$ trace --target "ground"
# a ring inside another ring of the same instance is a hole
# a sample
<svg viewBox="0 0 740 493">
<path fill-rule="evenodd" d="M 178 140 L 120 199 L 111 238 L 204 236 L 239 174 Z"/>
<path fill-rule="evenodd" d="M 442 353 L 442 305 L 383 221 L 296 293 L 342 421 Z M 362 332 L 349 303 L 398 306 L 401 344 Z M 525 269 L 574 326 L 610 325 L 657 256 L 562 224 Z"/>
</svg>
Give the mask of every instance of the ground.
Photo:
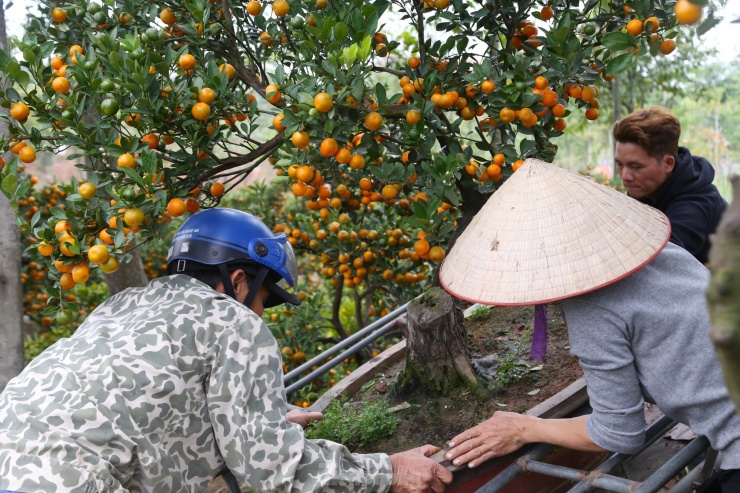
<svg viewBox="0 0 740 493">
<path fill-rule="evenodd" d="M 375 452 L 393 453 L 427 444 L 442 446 L 454 436 L 486 419 L 497 410 L 523 412 L 557 393 L 582 375 L 577 359 L 570 354 L 567 331 L 558 303 L 547 306 L 548 330 L 548 347 L 545 361 L 541 364 L 529 358 L 529 346 L 534 316 L 534 307 L 494 307 L 486 314 L 486 310 L 476 312 L 478 316 L 469 317 L 466 322 L 468 344 L 473 361 L 481 360 L 477 366 L 496 378 L 490 382 L 483 381 L 484 397 L 468 389 L 461 389 L 445 396 L 397 395 L 394 391 L 394 381 L 403 368 L 403 360 L 365 385 L 361 391 L 350 400 L 350 405 L 359 407 L 385 398 L 391 407 L 408 403 L 411 407 L 395 412 L 401 421 L 394 435 L 364 447 L 351 446 L 353 451 L 362 453 Z M 206 493 L 224 493 L 228 491 L 222 481 L 214 481 Z"/>
</svg>

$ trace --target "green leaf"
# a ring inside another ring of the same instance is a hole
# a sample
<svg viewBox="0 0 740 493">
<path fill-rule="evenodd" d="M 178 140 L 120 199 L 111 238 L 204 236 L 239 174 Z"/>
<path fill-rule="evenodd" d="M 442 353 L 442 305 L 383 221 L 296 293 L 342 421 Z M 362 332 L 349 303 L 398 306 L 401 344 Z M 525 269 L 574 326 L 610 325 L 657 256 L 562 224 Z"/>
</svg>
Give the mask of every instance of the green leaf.
<svg viewBox="0 0 740 493">
<path fill-rule="evenodd" d="M 15 175 L 7 175 L 2 182 L 2 190 L 11 197 L 16 190 L 18 185 L 18 181 Z"/>
<path fill-rule="evenodd" d="M 605 35 L 601 40 L 603 45 L 611 51 L 620 51 L 635 46 L 634 38 L 630 34 L 619 32 L 612 32 Z"/>
<path fill-rule="evenodd" d="M 34 64 L 36 60 L 36 55 L 31 49 L 27 48 L 23 50 L 23 54 L 24 60 L 33 65 Z"/>
<path fill-rule="evenodd" d="M 636 63 L 636 58 L 633 54 L 629 53 L 624 53 L 615 57 L 608 62 L 605 68 L 605 75 L 608 76 L 615 75 L 625 71 Z"/>
<path fill-rule="evenodd" d="M 385 106 L 387 103 L 387 96 L 385 88 L 382 84 L 378 83 L 376 85 L 376 95 L 378 100 L 378 104 L 381 106 Z"/>
<path fill-rule="evenodd" d="M 8 75 L 11 79 L 16 79 L 21 72 L 21 67 L 19 63 L 11 59 L 5 66 L 4 70 Z"/>
<path fill-rule="evenodd" d="M 339 22 L 333 26 L 333 31 L 334 39 L 340 42 L 344 41 L 349 33 L 349 28 L 344 22 Z M 355 57 L 357 52 L 355 47 Z"/>
<path fill-rule="evenodd" d="M 130 168 L 126 167 L 119 167 L 119 170 L 124 172 L 130 180 L 139 185 L 144 186 L 144 184 L 141 176 L 134 170 Z"/>
<path fill-rule="evenodd" d="M 701 36 L 720 23 L 722 19 L 721 18 L 709 17 L 702 22 L 697 28 L 696 32 L 697 36 Z"/>
</svg>

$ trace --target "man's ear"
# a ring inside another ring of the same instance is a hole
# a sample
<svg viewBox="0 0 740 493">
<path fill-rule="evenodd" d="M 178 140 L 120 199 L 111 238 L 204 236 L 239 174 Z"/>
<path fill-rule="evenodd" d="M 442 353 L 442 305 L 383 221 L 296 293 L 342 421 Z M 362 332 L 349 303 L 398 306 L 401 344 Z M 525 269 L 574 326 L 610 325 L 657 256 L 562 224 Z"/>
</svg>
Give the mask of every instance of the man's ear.
<svg viewBox="0 0 740 493">
<path fill-rule="evenodd" d="M 663 157 L 661 164 L 665 171 L 669 174 L 674 170 L 676 161 L 674 156 L 670 155 L 667 155 Z"/>
<path fill-rule="evenodd" d="M 235 294 L 238 300 L 245 300 L 248 292 L 247 282 L 247 278 L 245 272 L 241 269 L 236 269 L 235 271 L 231 272 L 230 277 L 234 288 Z"/>
</svg>

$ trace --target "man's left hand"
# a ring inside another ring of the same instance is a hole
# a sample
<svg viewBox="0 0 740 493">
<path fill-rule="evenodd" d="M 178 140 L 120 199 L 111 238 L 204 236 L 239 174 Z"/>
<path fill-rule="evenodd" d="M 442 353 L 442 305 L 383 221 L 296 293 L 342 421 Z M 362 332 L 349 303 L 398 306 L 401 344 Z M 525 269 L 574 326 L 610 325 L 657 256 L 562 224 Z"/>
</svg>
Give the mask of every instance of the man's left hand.
<svg viewBox="0 0 740 493">
<path fill-rule="evenodd" d="M 299 410 L 292 410 L 287 412 L 286 418 L 287 420 L 300 425 L 304 428 L 307 427 L 310 422 L 323 420 L 323 414 L 319 412 L 314 412 Z"/>
</svg>

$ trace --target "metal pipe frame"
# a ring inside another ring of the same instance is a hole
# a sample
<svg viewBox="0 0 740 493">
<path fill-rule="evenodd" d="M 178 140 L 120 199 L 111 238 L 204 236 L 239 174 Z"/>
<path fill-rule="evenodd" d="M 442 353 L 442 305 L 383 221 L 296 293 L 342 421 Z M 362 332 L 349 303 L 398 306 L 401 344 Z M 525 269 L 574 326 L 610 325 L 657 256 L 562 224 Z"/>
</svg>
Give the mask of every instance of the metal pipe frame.
<svg viewBox="0 0 740 493">
<path fill-rule="evenodd" d="M 615 453 L 606 460 L 579 483 L 569 490 L 568 493 L 588 493 L 597 487 L 591 480 L 593 476 L 609 474 L 631 457 L 635 456 L 639 454 L 656 441 L 666 432 L 674 426 L 676 422 L 665 416 L 663 416 L 647 428 L 645 442 L 638 452 L 631 454 Z"/>
<path fill-rule="evenodd" d="M 676 484 L 670 489 L 671 493 L 691 493 L 697 484 L 701 484 L 707 480 L 711 475 L 718 455 L 718 452 L 713 449 L 708 449 L 705 460 L 699 464 L 693 469 Z"/>
<path fill-rule="evenodd" d="M 677 475 L 679 471 L 685 467 L 695 458 L 709 447 L 709 442 L 707 438 L 703 436 L 699 436 L 692 441 L 650 476 L 639 488 L 635 490 L 635 493 L 655 493 L 661 489 L 670 479 Z"/>
<path fill-rule="evenodd" d="M 407 311 L 407 308 L 410 302 L 408 302 L 386 315 L 368 325 L 346 339 L 340 342 L 308 361 L 284 375 L 284 383 L 299 377 L 305 371 L 309 369 L 345 348 L 349 346 L 367 334 L 384 325 L 393 322 Z M 371 342 L 381 336 L 377 334 L 374 339 L 369 340 Z M 368 340 L 366 337 L 363 341 Z M 353 351 L 352 354 L 357 351 Z"/>
<path fill-rule="evenodd" d="M 392 321 L 363 339 L 342 353 L 302 378 L 290 385 L 286 387 L 286 394 L 290 394 L 302 387 L 341 363 L 345 359 L 362 349 L 370 343 L 383 335 L 393 329 L 395 325 Z M 321 359 L 326 359 L 323 355 Z"/>
<path fill-rule="evenodd" d="M 617 493 L 632 493 L 634 489 L 639 483 L 623 478 L 604 474 L 594 475 L 586 471 L 524 459 L 520 459 L 523 470 L 574 481 L 583 481 L 588 477 L 590 483 L 596 487 Z"/>
<path fill-rule="evenodd" d="M 543 457 L 555 447 L 549 444 L 537 444 L 526 453 L 523 453 L 520 457 L 505 468 L 502 471 L 476 491 L 476 493 L 496 493 L 500 491 L 504 488 L 520 474 L 523 470 L 522 465 L 520 461 L 525 460 L 537 460 Z"/>
</svg>

